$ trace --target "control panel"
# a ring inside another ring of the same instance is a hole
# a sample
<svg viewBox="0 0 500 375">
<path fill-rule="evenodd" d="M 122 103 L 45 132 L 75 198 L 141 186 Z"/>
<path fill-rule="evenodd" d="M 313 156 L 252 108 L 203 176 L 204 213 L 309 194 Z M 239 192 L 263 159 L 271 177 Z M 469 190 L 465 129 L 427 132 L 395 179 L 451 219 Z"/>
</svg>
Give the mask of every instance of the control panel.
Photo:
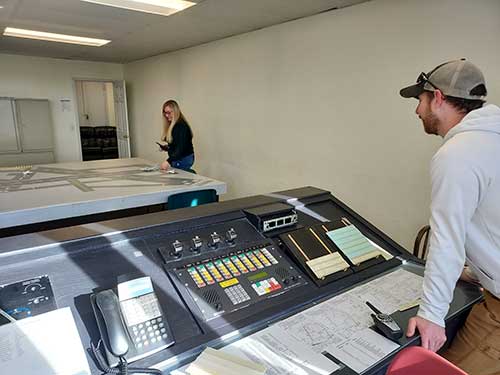
<svg viewBox="0 0 500 375">
<path fill-rule="evenodd" d="M 294 288 L 307 283 L 300 272 L 284 257 L 272 242 L 265 240 L 247 247 L 231 249 L 230 251 L 221 251 L 211 255 L 197 258 L 192 261 L 166 268 L 186 301 L 192 301 L 196 308 L 191 310 L 204 322 L 233 312 L 270 298 L 283 294 Z"/>
<path fill-rule="evenodd" d="M 15 319 L 18 320 L 41 314 L 55 309 L 56 305 L 49 277 L 46 275 L 21 281 L 6 285 L 0 286 L 0 306 L 4 311 Z"/>
<path fill-rule="evenodd" d="M 216 252 L 226 248 L 232 248 L 264 238 L 246 219 L 239 219 L 226 224 L 215 224 L 205 227 L 193 230 L 171 234 L 167 237 L 158 236 L 152 241 L 147 241 L 152 247 L 156 247 L 161 256 L 164 263 L 171 263 L 197 257 L 204 254 Z"/>
</svg>

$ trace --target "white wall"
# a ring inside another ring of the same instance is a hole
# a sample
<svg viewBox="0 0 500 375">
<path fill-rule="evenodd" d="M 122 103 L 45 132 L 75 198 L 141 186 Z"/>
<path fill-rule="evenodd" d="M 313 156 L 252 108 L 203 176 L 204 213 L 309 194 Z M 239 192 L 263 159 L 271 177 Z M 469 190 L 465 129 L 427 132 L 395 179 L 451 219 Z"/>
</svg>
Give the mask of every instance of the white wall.
<svg viewBox="0 0 500 375">
<path fill-rule="evenodd" d="M 429 188 L 428 163 L 441 142 L 439 138 L 426 136 L 414 111 L 417 101 L 400 99 L 398 92 L 402 86 L 413 82 L 421 71 L 428 71 L 441 62 L 466 56 L 482 68 L 488 80 L 490 102 L 500 103 L 500 21 L 500 2 L 496 0 L 375 0 L 370 2 L 211 43 L 125 65 L 125 77 L 128 84 L 132 147 L 134 156 L 160 161 L 162 155 L 157 152 L 153 142 L 160 137 L 161 103 L 170 98 L 177 99 L 195 130 L 196 168 L 197 172 L 228 182 L 229 192 L 225 198 L 244 196 L 309 185 L 327 189 L 409 249 L 417 230 L 428 221 Z"/>
<path fill-rule="evenodd" d="M 123 79 L 123 66 L 119 64 L 101 63 L 21 56 L 0 54 L 0 96 L 23 98 L 45 98 L 50 100 L 54 130 L 55 162 L 64 162 L 81 160 L 77 120 L 77 109 L 73 83 L 73 78 L 98 79 L 111 79 L 118 80 Z M 60 99 L 71 99 L 71 110 L 63 112 Z"/>
</svg>

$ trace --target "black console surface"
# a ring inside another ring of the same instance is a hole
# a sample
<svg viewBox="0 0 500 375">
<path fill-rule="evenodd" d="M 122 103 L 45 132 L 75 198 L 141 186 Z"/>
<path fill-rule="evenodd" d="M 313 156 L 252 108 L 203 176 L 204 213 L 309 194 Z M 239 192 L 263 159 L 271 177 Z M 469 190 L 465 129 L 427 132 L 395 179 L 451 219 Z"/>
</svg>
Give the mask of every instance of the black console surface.
<svg viewBox="0 0 500 375">
<path fill-rule="evenodd" d="M 159 365 L 168 371 L 191 360 L 206 346 L 221 346 L 223 337 L 233 336 L 233 340 L 261 329 L 272 323 L 402 265 L 403 260 L 419 262 L 387 236 L 326 191 L 309 187 L 192 208 L 152 214 L 14 237 L 0 239 L 0 286 L 48 275 L 54 296 L 48 299 L 58 307 L 71 307 L 85 349 L 100 339 L 90 303 L 90 294 L 97 289 L 113 288 L 122 276 L 150 276 L 174 337 L 176 345 L 136 362 L 139 367 Z M 353 224 L 370 240 L 387 251 L 392 257 L 375 257 L 357 264 L 347 261 L 345 270 L 317 279 L 306 261 L 323 256 L 345 258 L 326 236 L 325 231 L 336 227 L 342 218 Z M 477 290 L 459 285 L 450 316 L 459 316 L 481 297 Z M 90 352 L 87 358 L 94 374 L 100 373 Z M 259 225 L 264 222 L 277 223 L 266 231 Z M 11 305 L 17 303 L 16 296 L 6 298 Z M 5 299 L 5 291 L 0 290 L 0 302 Z M 280 212 L 291 220 L 280 221 Z M 273 204 L 281 211 L 273 215 Z M 303 250 L 303 254 L 294 246 L 294 241 Z M 305 254 L 305 262 L 299 259 Z"/>
</svg>

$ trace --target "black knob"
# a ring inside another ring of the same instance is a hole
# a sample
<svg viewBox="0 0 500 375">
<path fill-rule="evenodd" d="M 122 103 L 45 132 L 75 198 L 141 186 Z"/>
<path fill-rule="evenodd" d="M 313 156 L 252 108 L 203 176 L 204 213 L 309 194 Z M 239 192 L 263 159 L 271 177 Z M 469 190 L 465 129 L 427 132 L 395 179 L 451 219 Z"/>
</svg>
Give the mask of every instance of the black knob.
<svg viewBox="0 0 500 375">
<path fill-rule="evenodd" d="M 191 249 L 191 251 L 195 253 L 199 253 L 201 250 L 202 245 L 203 243 L 199 236 L 195 236 L 192 240 L 193 245 Z"/>
<path fill-rule="evenodd" d="M 294 282 L 296 282 L 298 280 L 297 276 L 293 275 L 291 277 L 291 281 Z"/>
<path fill-rule="evenodd" d="M 286 278 L 282 280 L 285 285 L 288 285 L 290 282 L 291 281 L 287 278 Z"/>
<path fill-rule="evenodd" d="M 237 234 L 233 227 L 226 232 L 226 239 L 228 243 L 233 244 L 235 241 L 237 237 Z"/>
<path fill-rule="evenodd" d="M 181 242 L 179 240 L 175 240 L 172 244 L 173 250 L 173 254 L 175 255 L 179 255 L 181 254 L 183 250 L 183 246 Z"/>
<path fill-rule="evenodd" d="M 215 232 L 213 232 L 210 236 L 209 246 L 216 248 L 218 245 L 220 241 L 220 236 Z"/>
<path fill-rule="evenodd" d="M 214 306 L 217 311 L 220 311 L 222 308 L 222 304 L 220 303 L 216 303 Z"/>
</svg>

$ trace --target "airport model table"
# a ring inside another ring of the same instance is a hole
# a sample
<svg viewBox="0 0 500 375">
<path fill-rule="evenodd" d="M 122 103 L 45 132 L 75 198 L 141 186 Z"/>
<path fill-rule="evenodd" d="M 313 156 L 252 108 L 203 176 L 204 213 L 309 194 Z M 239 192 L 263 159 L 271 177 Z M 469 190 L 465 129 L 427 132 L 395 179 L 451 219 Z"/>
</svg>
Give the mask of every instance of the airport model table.
<svg viewBox="0 0 500 375">
<path fill-rule="evenodd" d="M 166 203 L 169 196 L 180 192 L 213 189 L 220 195 L 226 192 L 226 183 L 217 180 L 175 169 L 170 172 L 151 170 L 153 163 L 139 158 L 131 158 L 38 165 L 24 168 L 0 168 L 0 230 L 7 228 L 40 224 L 42 229 L 48 229 L 43 223 L 63 220 L 90 215 L 101 214 Z M 100 220 L 113 217 L 100 216 Z M 74 220 L 68 224 L 81 224 Z"/>
</svg>

